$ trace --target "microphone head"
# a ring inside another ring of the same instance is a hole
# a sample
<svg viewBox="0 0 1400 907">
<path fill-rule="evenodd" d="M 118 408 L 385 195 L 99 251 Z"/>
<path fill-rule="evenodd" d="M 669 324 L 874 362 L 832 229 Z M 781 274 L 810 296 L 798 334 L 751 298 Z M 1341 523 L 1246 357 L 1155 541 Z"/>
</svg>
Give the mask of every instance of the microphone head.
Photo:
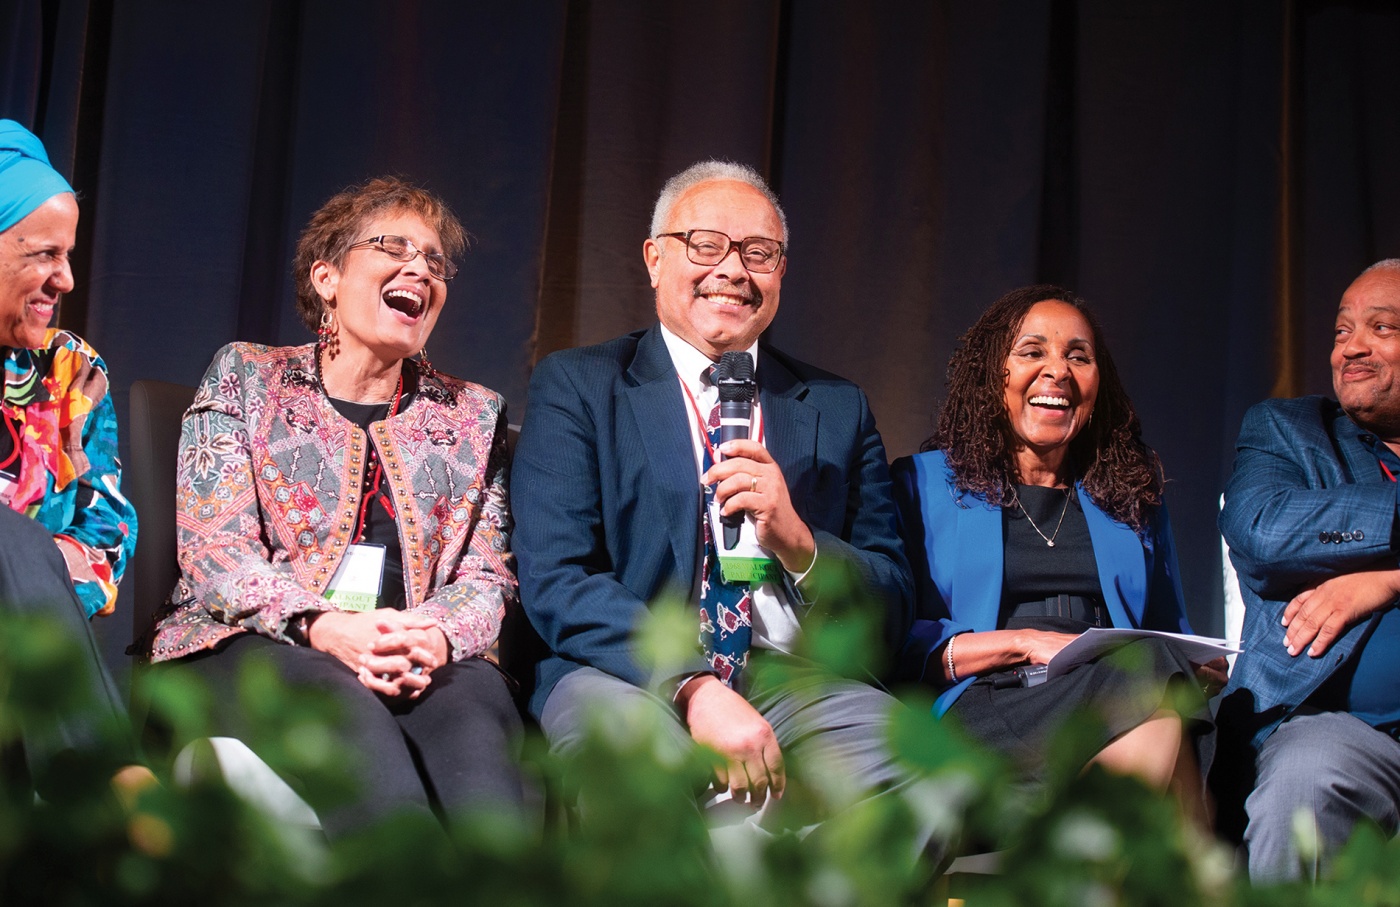
<svg viewBox="0 0 1400 907">
<path fill-rule="evenodd" d="M 752 356 L 746 351 L 730 351 L 722 354 L 714 374 L 714 381 L 719 391 L 720 402 L 751 402 L 757 388 L 753 380 L 754 364 Z"/>
</svg>

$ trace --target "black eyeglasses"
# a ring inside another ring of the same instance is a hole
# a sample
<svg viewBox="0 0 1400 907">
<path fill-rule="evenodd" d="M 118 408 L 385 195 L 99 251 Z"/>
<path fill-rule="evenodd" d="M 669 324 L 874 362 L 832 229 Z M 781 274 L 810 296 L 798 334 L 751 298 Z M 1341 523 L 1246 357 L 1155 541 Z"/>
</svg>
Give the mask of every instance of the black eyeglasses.
<svg viewBox="0 0 1400 907">
<path fill-rule="evenodd" d="M 750 237 L 737 241 L 722 232 L 707 230 L 690 230 L 690 231 L 659 234 L 657 238 L 671 237 L 683 240 L 686 245 L 688 259 L 695 264 L 711 266 L 721 263 L 735 248 L 739 250 L 741 262 L 748 271 L 755 273 L 770 273 L 776 270 L 783 256 L 785 247 L 781 241 L 763 237 Z"/>
<path fill-rule="evenodd" d="M 380 235 L 354 243 L 348 248 L 374 247 L 388 255 L 396 261 L 407 262 L 422 254 L 430 275 L 444 281 L 448 281 L 454 278 L 458 271 L 457 265 L 449 258 L 442 253 L 428 252 L 417 247 L 405 237 L 394 235 Z"/>
</svg>

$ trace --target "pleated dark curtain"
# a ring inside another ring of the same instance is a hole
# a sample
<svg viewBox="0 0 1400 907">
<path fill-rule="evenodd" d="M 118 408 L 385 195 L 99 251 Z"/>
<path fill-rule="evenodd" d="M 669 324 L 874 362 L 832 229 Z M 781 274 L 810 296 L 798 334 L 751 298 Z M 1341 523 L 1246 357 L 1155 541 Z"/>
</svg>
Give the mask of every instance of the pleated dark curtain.
<svg viewBox="0 0 1400 907">
<path fill-rule="evenodd" d="M 35 127 L 82 196 L 78 284 L 60 318 L 95 344 L 110 364 L 121 410 L 132 379 L 195 382 L 217 347 L 232 338 L 291 344 L 310 339 L 294 318 L 288 263 L 297 232 L 316 205 L 348 182 L 397 171 L 444 194 L 476 237 L 429 348 L 437 366 L 501 390 L 519 421 L 531 365 L 551 350 L 602 340 L 654 319 L 641 253 L 652 200 L 667 175 L 707 155 L 747 161 L 770 175 L 788 210 L 793 250 L 772 341 L 867 388 L 892 456 L 913 452 L 928 431 L 956 339 L 990 301 L 1016 285 L 1045 280 L 1068 284 L 1096 306 L 1147 432 L 1165 462 L 1185 586 L 1198 631 L 1220 630 L 1220 551 L 1214 516 L 1243 409 L 1268 395 L 1327 391 L 1331 317 L 1343 288 L 1368 262 L 1400 252 L 1400 10 L 1393 4 L 1312 0 L 987 0 L 843 3 L 832 0 L 717 0 L 701 5 L 629 0 L 536 0 L 515 4 L 272 0 L 193 4 L 164 0 L 5 0 L 0 5 L 0 113 Z"/>
</svg>

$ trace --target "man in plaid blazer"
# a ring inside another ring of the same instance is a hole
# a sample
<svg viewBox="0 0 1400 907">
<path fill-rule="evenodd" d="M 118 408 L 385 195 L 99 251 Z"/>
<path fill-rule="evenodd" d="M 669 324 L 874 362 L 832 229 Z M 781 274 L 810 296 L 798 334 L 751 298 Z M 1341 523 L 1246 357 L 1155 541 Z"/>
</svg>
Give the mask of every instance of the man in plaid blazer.
<svg viewBox="0 0 1400 907">
<path fill-rule="evenodd" d="M 1344 293 L 1337 315 L 1331 362 L 1336 400 L 1319 396 L 1266 401 L 1250 409 L 1245 418 L 1219 524 L 1239 575 L 1246 612 L 1241 653 L 1217 715 L 1223 741 L 1215 778 L 1243 769 L 1246 819 L 1245 839 L 1251 877 L 1268 880 L 1319 874 L 1359 821 L 1370 820 L 1394 835 L 1400 806 L 1400 614 L 1394 607 L 1400 594 L 1400 524 L 1396 523 L 1400 441 L 1400 259 L 1388 259 L 1368 268 Z M 1296 830 L 1315 829 L 1317 848 Z"/>
</svg>

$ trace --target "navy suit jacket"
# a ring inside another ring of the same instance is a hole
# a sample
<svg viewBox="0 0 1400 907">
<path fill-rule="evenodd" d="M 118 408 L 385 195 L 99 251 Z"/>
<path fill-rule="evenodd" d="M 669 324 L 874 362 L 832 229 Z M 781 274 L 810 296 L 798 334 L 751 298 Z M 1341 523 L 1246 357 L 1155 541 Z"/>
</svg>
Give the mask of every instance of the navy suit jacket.
<svg viewBox="0 0 1400 907">
<path fill-rule="evenodd" d="M 524 610 L 549 652 L 537 666 L 530 710 L 538 717 L 555 682 L 585 664 L 642 687 L 650 687 L 651 678 L 636 656 L 633 633 L 651 602 L 667 592 L 690 597 L 699 565 L 701 495 L 685 398 L 658 326 L 601 344 L 555 353 L 539 363 L 532 376 L 528 409 L 514 457 L 511 489 L 516 528 L 513 538 Z M 864 394 L 854 384 L 791 359 L 764 345 L 756 366 L 767 448 L 783 472 L 795 510 L 815 534 L 821 568 L 805 578 L 797 606 L 838 613 L 851 602 L 822 591 L 852 581 L 883 609 L 886 636 L 893 642 L 903 638 L 911 605 L 911 581 L 895 523 L 885 451 Z M 683 671 L 706 670 L 697 645 L 694 659 Z M 822 589 L 806 588 L 809 579 L 822 583 Z"/>
<path fill-rule="evenodd" d="M 943 451 L 931 451 L 897 460 L 892 468 L 897 508 L 915 580 L 916 612 L 912 628 L 898 659 L 900 676 L 913 680 L 923 679 L 927 660 L 957 632 L 997 630 L 1001 604 L 1004 558 L 1001 509 L 957 489 Z M 1143 536 L 1103 513 L 1079 484 L 1076 493 L 1088 525 L 1104 600 L 1115 626 L 1189 633 L 1170 524 L 1165 507 L 1158 508 Z M 942 715 L 975 679 L 973 675 L 944 690 L 936 700 L 935 713 Z"/>
<path fill-rule="evenodd" d="M 1287 655 L 1280 617 L 1289 600 L 1310 584 L 1366 567 L 1382 557 L 1395 558 L 1396 488 L 1381 472 L 1376 455 L 1359 439 L 1363 432 L 1331 398 L 1314 396 L 1264 401 L 1246 412 L 1238 442 L 1234 470 L 1227 487 L 1219 524 L 1239 577 L 1245 609 L 1242 648 L 1220 704 L 1218 726 L 1239 735 L 1256 748 L 1276 727 L 1361 648 L 1380 614 L 1351 628 L 1319 658 Z"/>
</svg>

